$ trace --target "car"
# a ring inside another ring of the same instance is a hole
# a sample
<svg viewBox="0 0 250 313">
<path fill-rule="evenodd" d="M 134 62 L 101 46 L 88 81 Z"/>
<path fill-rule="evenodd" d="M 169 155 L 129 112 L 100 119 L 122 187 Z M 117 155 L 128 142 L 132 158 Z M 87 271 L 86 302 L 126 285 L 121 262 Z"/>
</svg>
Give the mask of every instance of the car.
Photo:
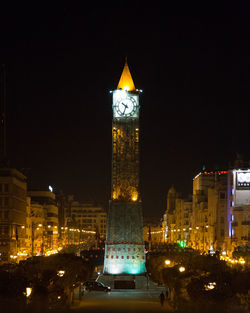
<svg viewBox="0 0 250 313">
<path fill-rule="evenodd" d="M 112 289 L 108 286 L 107 286 L 100 282 L 94 281 L 86 281 L 83 285 L 84 289 L 87 291 L 101 291 L 110 292 L 111 290 Z"/>
</svg>

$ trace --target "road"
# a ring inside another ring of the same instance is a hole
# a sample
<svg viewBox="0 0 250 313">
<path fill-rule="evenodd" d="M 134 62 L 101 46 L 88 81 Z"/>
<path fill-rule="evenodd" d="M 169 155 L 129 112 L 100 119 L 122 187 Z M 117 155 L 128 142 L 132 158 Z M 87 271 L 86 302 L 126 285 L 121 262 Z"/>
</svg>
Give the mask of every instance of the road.
<svg viewBox="0 0 250 313">
<path fill-rule="evenodd" d="M 97 312 L 101 313 L 116 312 L 125 312 L 129 313 L 136 312 L 147 312 L 149 313 L 166 312 L 172 309 L 166 301 L 163 307 L 160 306 L 159 296 L 162 290 L 165 291 L 165 288 L 159 287 L 154 288 L 156 289 L 146 290 L 113 290 L 109 293 L 99 291 L 99 292 L 94 291 L 86 293 L 83 297 L 81 301 L 77 300 L 74 306 L 70 311 L 75 313 L 82 312 L 86 313 L 91 312 L 89 313 Z"/>
</svg>

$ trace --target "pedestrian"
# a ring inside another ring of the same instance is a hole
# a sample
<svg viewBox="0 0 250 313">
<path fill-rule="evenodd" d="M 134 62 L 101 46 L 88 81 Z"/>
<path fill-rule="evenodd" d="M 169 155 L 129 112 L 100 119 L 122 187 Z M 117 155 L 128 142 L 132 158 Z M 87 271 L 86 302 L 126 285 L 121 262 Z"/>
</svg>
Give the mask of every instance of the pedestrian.
<svg viewBox="0 0 250 313">
<path fill-rule="evenodd" d="M 167 301 L 169 297 L 169 293 L 168 286 L 165 293 L 166 299 Z"/>
<path fill-rule="evenodd" d="M 163 292 L 161 292 L 160 297 L 159 295 L 160 299 L 161 306 L 165 305 L 164 304 L 165 297 Z"/>
</svg>

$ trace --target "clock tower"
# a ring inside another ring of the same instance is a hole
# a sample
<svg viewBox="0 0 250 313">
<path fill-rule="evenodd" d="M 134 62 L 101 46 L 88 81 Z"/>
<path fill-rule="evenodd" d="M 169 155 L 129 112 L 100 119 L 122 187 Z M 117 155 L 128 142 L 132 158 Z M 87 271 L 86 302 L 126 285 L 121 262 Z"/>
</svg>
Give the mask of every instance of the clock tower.
<svg viewBox="0 0 250 313">
<path fill-rule="evenodd" d="M 142 210 L 139 185 L 139 115 L 140 111 L 139 98 L 140 91 L 136 89 L 126 60 L 125 65 L 120 80 L 116 89 L 112 91 L 113 99 L 112 107 L 113 109 L 112 132 L 112 176 L 111 197 L 109 209 L 104 264 L 104 274 L 121 275 L 136 275 L 145 273 L 145 260 L 143 231 Z"/>
</svg>

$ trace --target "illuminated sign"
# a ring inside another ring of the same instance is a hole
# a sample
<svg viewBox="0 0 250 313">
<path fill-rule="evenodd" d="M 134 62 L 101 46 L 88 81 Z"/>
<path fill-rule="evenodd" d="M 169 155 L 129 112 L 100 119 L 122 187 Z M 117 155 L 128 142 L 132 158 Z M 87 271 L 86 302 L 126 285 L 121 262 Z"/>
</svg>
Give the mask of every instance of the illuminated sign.
<svg viewBox="0 0 250 313">
<path fill-rule="evenodd" d="M 250 171 L 248 170 L 246 171 L 244 171 L 236 172 L 236 188 L 239 189 L 250 189 Z"/>
</svg>

